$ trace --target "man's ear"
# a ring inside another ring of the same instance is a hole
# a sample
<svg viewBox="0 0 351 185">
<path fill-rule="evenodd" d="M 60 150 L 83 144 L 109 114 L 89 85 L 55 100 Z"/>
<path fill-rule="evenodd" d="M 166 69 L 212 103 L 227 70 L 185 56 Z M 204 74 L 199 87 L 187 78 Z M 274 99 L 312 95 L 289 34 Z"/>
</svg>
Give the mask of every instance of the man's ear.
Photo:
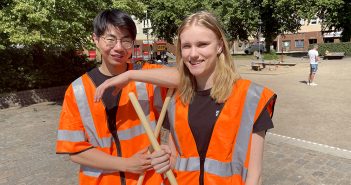
<svg viewBox="0 0 351 185">
<path fill-rule="evenodd" d="M 100 53 L 100 49 L 98 44 L 99 40 L 99 39 L 95 33 L 93 33 L 92 36 L 93 42 L 95 43 L 95 47 Z"/>
<path fill-rule="evenodd" d="M 98 38 L 96 34 L 94 33 L 93 32 L 92 37 L 93 41 L 95 44 L 96 46 L 98 43 Z"/>
</svg>

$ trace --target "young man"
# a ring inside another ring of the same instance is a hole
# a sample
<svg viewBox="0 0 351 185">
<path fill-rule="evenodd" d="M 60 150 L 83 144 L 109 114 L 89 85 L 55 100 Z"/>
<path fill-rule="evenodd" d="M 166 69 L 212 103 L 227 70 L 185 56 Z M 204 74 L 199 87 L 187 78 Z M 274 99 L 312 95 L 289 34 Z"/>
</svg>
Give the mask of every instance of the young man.
<svg viewBox="0 0 351 185">
<path fill-rule="evenodd" d="M 117 94 L 117 96 L 111 96 L 112 88 L 107 89 L 100 102 L 94 102 L 94 96 L 96 88 L 106 80 L 121 74 L 130 69 L 137 69 L 134 65 L 129 62 L 133 48 L 133 43 L 136 38 L 136 28 L 135 24 L 129 15 L 118 10 L 105 10 L 97 15 L 94 21 L 94 28 L 93 39 L 102 57 L 102 65 L 91 70 L 74 81 L 67 89 L 64 100 L 59 124 L 56 151 L 59 154 L 69 154 L 72 161 L 80 165 L 79 180 L 79 184 L 89 185 L 92 184 L 96 185 L 119 184 L 123 185 L 136 184 L 139 174 L 146 172 L 144 184 L 160 184 L 161 180 L 161 176 L 152 170 L 150 155 L 146 154 L 147 148 L 150 144 L 146 134 L 140 122 L 128 97 L 128 92 L 135 92 L 145 114 L 149 117 L 151 126 L 155 128 L 155 120 L 158 115 L 156 109 L 162 107 L 162 97 L 165 93 L 152 85 L 138 82 L 130 82 L 121 90 Z M 142 68 L 154 68 L 157 66 L 145 64 Z"/>
<path fill-rule="evenodd" d="M 310 62 L 310 71 L 309 78 L 307 82 L 307 85 L 314 86 L 318 85 L 317 84 L 313 82 L 315 75 L 318 69 L 318 61 L 320 60 L 319 55 L 317 49 L 318 51 L 318 46 L 319 45 L 315 44 L 312 49 L 308 51 L 308 54 Z"/>
</svg>

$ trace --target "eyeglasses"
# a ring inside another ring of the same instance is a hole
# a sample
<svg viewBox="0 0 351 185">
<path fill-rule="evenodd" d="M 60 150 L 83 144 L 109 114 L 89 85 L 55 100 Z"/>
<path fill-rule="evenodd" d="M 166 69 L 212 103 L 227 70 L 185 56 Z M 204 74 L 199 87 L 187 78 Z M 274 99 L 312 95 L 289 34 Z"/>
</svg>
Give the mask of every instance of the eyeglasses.
<svg viewBox="0 0 351 185">
<path fill-rule="evenodd" d="M 128 49 L 132 48 L 133 44 L 133 40 L 129 38 L 117 39 L 115 37 L 109 36 L 101 36 L 101 38 L 103 38 L 106 43 L 107 46 L 111 48 L 115 47 L 118 41 L 122 42 L 121 43 L 121 46 L 126 49 Z"/>
</svg>

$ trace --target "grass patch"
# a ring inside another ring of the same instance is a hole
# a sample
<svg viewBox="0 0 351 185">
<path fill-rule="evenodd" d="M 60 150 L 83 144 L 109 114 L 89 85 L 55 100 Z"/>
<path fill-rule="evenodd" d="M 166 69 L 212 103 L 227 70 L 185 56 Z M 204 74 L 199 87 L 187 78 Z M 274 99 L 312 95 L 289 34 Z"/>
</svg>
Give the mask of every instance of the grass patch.
<svg viewBox="0 0 351 185">
<path fill-rule="evenodd" d="M 279 58 L 277 54 L 273 51 L 273 52 L 268 53 L 264 53 L 263 58 L 265 60 L 277 60 Z"/>
</svg>

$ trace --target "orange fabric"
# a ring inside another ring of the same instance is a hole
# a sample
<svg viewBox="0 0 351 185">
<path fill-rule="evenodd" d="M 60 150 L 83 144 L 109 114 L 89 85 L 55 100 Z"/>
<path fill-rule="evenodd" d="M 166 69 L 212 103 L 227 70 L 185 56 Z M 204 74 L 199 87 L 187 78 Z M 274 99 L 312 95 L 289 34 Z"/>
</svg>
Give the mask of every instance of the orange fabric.
<svg viewBox="0 0 351 185">
<path fill-rule="evenodd" d="M 59 131 L 79 131 L 84 132 L 85 137 L 89 139 L 81 119 L 73 91 L 72 85 L 70 85 L 66 91 L 59 123 Z M 96 133 L 99 138 L 111 137 L 107 124 L 107 117 L 104 106 L 102 102 L 94 103 L 93 100 L 96 88 L 94 84 L 88 75 L 84 74 L 82 77 L 82 81 L 84 86 L 87 99 L 94 123 L 96 129 Z M 120 131 L 125 130 L 140 124 L 138 117 L 129 99 L 128 94 L 130 92 L 134 92 L 138 96 L 136 89 L 135 82 L 131 82 L 124 88 L 123 88 L 116 117 L 117 130 Z M 146 133 L 128 140 L 120 140 L 122 156 L 126 158 L 130 157 L 142 149 L 150 145 Z M 85 175 L 81 170 L 79 173 L 79 180 L 81 185 L 97 185 L 120 184 L 120 180 L 119 173 L 101 174 L 98 178 Z M 56 152 L 61 153 L 74 154 L 88 149 L 94 146 L 87 141 L 80 141 L 76 142 L 61 140 L 57 140 L 56 147 Z M 146 173 L 144 184 L 161 184 L 162 177 L 153 171 L 150 171 Z M 106 148 L 96 147 L 95 148 L 111 155 L 117 156 L 117 151 L 114 142 L 112 142 L 111 146 Z M 138 174 L 125 173 L 127 185 L 132 185 L 136 184 L 139 176 Z M 150 109 L 149 117 L 150 121 L 155 121 L 156 115 L 154 112 L 153 101 L 150 101 L 149 105 Z M 152 84 L 146 84 L 146 85 L 149 100 L 153 100 L 154 88 Z M 142 69 L 158 68 L 161 66 L 145 64 Z M 165 89 L 161 89 L 161 94 L 165 97 Z M 130 69 L 132 69 L 133 65 L 130 65 Z"/>
<path fill-rule="evenodd" d="M 246 96 L 251 82 L 247 80 L 238 80 L 235 84 L 231 95 L 225 104 L 218 118 L 213 131 L 207 152 L 206 157 L 217 160 L 221 162 L 231 162 L 234 146 L 239 129 L 243 111 Z M 199 157 L 195 141 L 188 123 L 188 105 L 183 105 L 178 97 L 175 104 L 175 129 L 182 154 L 180 157 L 184 158 L 195 157 Z M 244 180 L 242 179 L 240 175 L 235 175 L 227 177 L 223 177 L 204 172 L 204 184 L 219 184 L 223 185 L 225 184 L 238 185 L 245 184 Z M 199 184 L 199 178 L 200 172 L 198 171 L 188 172 L 175 170 L 176 177 L 179 185 L 184 185 L 193 184 L 191 185 Z M 267 103 L 274 94 L 273 92 L 268 89 L 264 88 L 257 107 L 254 120 L 255 122 Z M 244 166 L 248 169 L 250 145 L 249 143 L 246 159 Z M 272 106 L 268 108 L 272 111 Z"/>
</svg>

